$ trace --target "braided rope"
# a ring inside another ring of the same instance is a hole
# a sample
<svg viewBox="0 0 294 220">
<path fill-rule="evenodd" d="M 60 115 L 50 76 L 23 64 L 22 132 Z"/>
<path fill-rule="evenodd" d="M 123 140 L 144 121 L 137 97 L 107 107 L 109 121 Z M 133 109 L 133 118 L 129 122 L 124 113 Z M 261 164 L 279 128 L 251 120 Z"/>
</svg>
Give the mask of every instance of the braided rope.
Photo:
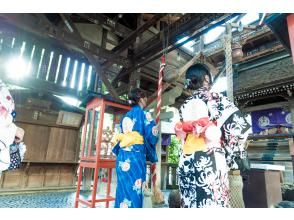
<svg viewBox="0 0 294 220">
<path fill-rule="evenodd" d="M 156 118 L 156 122 L 158 125 L 160 121 L 161 105 L 162 88 L 163 75 L 163 71 L 165 67 L 166 63 L 165 62 L 165 57 L 164 54 L 161 58 L 161 63 L 159 73 L 158 85 L 157 102 L 157 111 Z"/>
<path fill-rule="evenodd" d="M 233 77 L 232 60 L 232 54 L 231 56 L 232 51 L 231 44 L 231 33 L 226 35 L 225 36 L 223 42 L 224 43 L 225 53 L 225 61 L 227 84 L 227 96 L 232 102 L 234 98 L 233 95 Z"/>
<path fill-rule="evenodd" d="M 165 61 L 165 56 L 164 54 L 161 58 L 161 63 L 159 73 L 158 87 L 157 100 L 157 110 L 156 119 L 156 123 L 158 126 L 160 122 L 161 104 L 162 90 L 163 72 L 166 65 Z M 156 172 L 156 163 L 155 163 L 151 165 L 151 172 L 152 176 L 151 178 L 153 187 L 155 188 L 156 181 L 157 177 Z"/>
</svg>

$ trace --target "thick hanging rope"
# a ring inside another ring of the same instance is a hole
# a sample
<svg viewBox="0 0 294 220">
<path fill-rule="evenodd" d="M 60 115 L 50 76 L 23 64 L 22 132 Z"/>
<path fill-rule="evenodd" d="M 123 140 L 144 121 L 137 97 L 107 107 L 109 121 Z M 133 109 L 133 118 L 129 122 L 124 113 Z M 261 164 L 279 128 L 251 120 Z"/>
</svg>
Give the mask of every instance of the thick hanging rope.
<svg viewBox="0 0 294 220">
<path fill-rule="evenodd" d="M 160 126 L 160 122 L 161 104 L 162 90 L 163 72 L 166 64 L 165 60 L 165 56 L 164 54 L 161 58 L 161 63 L 159 72 L 158 87 L 157 105 L 156 124 Z M 152 177 L 151 178 L 153 189 L 154 196 L 155 200 L 156 203 L 160 203 L 164 202 L 162 194 L 160 190 L 156 185 L 157 178 L 156 171 L 156 163 L 155 163 L 151 165 L 151 173 Z"/>
<path fill-rule="evenodd" d="M 160 122 L 161 105 L 162 88 L 163 74 L 164 69 L 166 65 L 165 60 L 165 56 L 164 54 L 161 58 L 161 63 L 159 73 L 158 85 L 157 102 L 157 109 L 156 120 L 156 124 L 159 124 Z"/>
<path fill-rule="evenodd" d="M 154 190 L 155 188 L 157 178 L 156 173 L 156 163 L 153 163 L 151 166 L 151 170 L 152 178 L 151 176 L 152 186 Z"/>
<path fill-rule="evenodd" d="M 160 122 L 161 104 L 163 81 L 163 79 L 164 69 L 166 65 L 166 49 L 168 45 L 168 40 L 169 30 L 169 26 L 167 29 L 167 36 L 164 36 L 164 30 L 163 33 L 163 39 L 162 37 L 163 43 L 163 54 L 161 58 L 161 61 L 159 73 L 158 84 L 157 100 L 157 104 L 156 111 L 157 109 L 156 118 L 156 123 L 158 127 L 159 130 L 160 128 Z M 163 203 L 164 201 L 163 194 L 160 190 L 158 186 L 156 186 L 157 177 L 156 172 L 156 167 L 157 169 L 156 163 L 155 163 L 151 165 L 151 178 L 153 189 L 154 199 L 155 203 Z"/>
<path fill-rule="evenodd" d="M 231 28 L 230 24 L 227 24 L 227 32 L 228 32 L 224 37 L 223 42 L 225 50 L 225 61 L 227 84 L 227 97 L 233 102 L 234 102 L 233 91 L 233 77 L 232 58 L 232 49 L 231 45 L 232 37 Z"/>
</svg>

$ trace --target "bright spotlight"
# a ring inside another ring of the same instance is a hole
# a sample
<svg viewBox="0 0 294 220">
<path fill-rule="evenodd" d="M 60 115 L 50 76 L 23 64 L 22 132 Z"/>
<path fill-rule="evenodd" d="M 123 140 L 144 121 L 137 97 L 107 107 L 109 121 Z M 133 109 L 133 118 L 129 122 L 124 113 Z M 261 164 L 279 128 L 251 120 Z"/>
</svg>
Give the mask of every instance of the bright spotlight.
<svg viewBox="0 0 294 220">
<path fill-rule="evenodd" d="M 28 64 L 20 57 L 16 57 L 9 59 L 6 65 L 6 69 L 7 75 L 9 78 L 13 78 L 20 79 L 24 77 L 28 74 Z"/>
</svg>

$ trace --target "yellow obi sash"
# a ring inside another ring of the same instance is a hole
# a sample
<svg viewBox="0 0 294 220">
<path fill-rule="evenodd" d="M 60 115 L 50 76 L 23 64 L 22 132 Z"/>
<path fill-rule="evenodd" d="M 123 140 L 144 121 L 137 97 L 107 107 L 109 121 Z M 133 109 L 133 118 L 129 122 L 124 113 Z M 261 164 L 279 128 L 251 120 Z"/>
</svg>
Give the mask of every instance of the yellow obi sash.
<svg viewBox="0 0 294 220">
<path fill-rule="evenodd" d="M 192 134 L 187 134 L 187 139 L 186 137 L 185 143 L 183 147 L 183 153 L 186 154 L 191 154 L 197 151 L 204 151 L 206 150 L 206 146 L 205 142 L 204 137 L 201 136 L 197 137 L 196 135 Z"/>
<path fill-rule="evenodd" d="M 138 132 L 137 131 L 133 131 L 128 133 L 123 134 L 125 133 L 116 134 L 114 138 L 114 141 L 115 143 L 120 142 L 120 147 L 124 148 L 125 147 L 129 147 L 136 144 L 144 144 L 144 139 L 142 135 Z"/>
</svg>

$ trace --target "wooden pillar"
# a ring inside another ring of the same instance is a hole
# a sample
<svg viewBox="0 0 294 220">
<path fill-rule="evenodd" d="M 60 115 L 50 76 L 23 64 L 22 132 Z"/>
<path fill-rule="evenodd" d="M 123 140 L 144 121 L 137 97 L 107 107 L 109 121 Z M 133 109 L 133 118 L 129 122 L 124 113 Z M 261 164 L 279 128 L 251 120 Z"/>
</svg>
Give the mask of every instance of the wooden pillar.
<svg viewBox="0 0 294 220">
<path fill-rule="evenodd" d="M 99 93 L 103 93 L 102 94 L 106 91 L 103 91 L 102 87 L 102 83 L 101 78 L 98 73 L 96 73 L 95 82 L 94 91 Z M 103 28 L 102 29 L 101 45 L 101 49 L 102 48 L 106 49 L 107 39 L 108 34 L 108 30 L 107 30 Z M 99 65 L 96 70 L 97 71 L 102 71 L 101 75 L 102 74 L 105 74 L 105 69 L 102 69 L 100 65 Z"/>
<path fill-rule="evenodd" d="M 161 175 L 162 173 L 161 177 L 162 176 L 161 182 L 162 190 L 166 190 L 167 181 L 168 173 L 168 165 L 167 160 L 163 167 L 161 168 L 162 172 Z"/>
<path fill-rule="evenodd" d="M 2 177 L 2 171 L 0 171 L 0 188 L 2 188 L 3 182 L 4 177 L 3 179 Z"/>
<path fill-rule="evenodd" d="M 136 70 L 131 73 L 129 82 L 129 86 L 130 90 L 134 88 L 140 88 L 140 77 L 141 75 L 140 68 Z"/>
<path fill-rule="evenodd" d="M 101 91 L 98 91 L 99 77 L 97 73 L 95 73 L 94 89 L 95 92 L 99 92 L 99 93 L 103 91 L 99 90 Z M 102 74 L 104 74 L 103 72 Z"/>
<path fill-rule="evenodd" d="M 156 180 L 156 184 L 160 189 L 161 187 L 161 147 L 162 149 L 161 142 L 162 142 L 161 135 L 161 120 L 158 125 L 158 130 L 159 139 L 156 146 L 156 150 L 158 158 L 156 173 L 157 178 Z"/>
<path fill-rule="evenodd" d="M 204 35 L 201 35 L 199 41 L 200 47 L 200 51 L 203 52 L 205 46 L 204 41 Z M 194 44 L 194 46 L 195 46 L 195 45 Z"/>
<path fill-rule="evenodd" d="M 293 64 L 294 62 L 294 14 L 290 14 L 292 15 L 287 16 L 287 20 L 288 30 L 290 43 L 292 54 Z"/>
<path fill-rule="evenodd" d="M 102 48 L 106 49 L 107 39 L 108 34 L 108 30 L 107 30 L 103 28 L 102 27 L 102 31 L 101 46 Z"/>
<path fill-rule="evenodd" d="M 129 82 L 130 90 L 134 88 L 140 88 L 140 81 L 141 71 L 139 67 L 138 69 L 137 69 L 131 73 Z M 137 53 L 141 42 L 141 35 L 138 35 L 133 45 L 135 55 Z M 143 22 L 142 15 L 140 14 L 137 19 L 137 27 L 139 27 L 141 26 Z M 135 65 L 135 60 L 132 60 L 132 65 Z"/>
</svg>

